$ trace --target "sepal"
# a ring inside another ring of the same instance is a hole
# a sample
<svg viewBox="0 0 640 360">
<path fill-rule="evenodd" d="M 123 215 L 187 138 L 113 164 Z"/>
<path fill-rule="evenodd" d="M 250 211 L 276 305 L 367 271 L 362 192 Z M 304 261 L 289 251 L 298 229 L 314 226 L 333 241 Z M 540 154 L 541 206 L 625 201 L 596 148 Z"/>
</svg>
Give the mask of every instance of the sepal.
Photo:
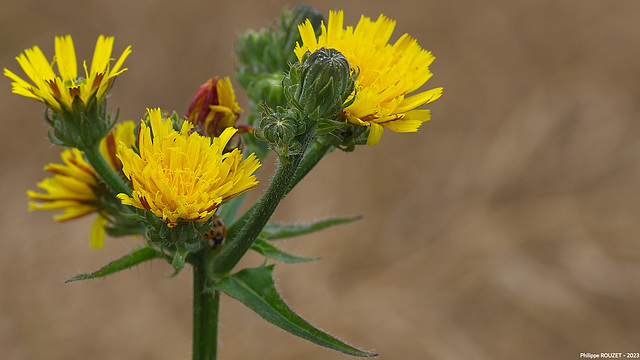
<svg viewBox="0 0 640 360">
<path fill-rule="evenodd" d="M 180 222 L 175 226 L 170 228 L 159 218 L 149 211 L 141 210 L 144 211 L 144 215 L 150 226 L 147 228 L 146 235 L 147 239 L 167 249 L 174 249 L 185 250 L 191 252 L 197 251 L 203 246 L 203 242 L 201 234 L 208 223 L 188 222 Z"/>
<path fill-rule="evenodd" d="M 294 156 L 302 153 L 302 147 L 299 140 L 300 135 L 304 134 L 307 128 L 303 114 L 295 110 L 278 107 L 273 111 L 265 102 L 263 105 L 262 118 L 258 127 L 255 132 L 256 138 L 267 142 L 272 150 L 277 153 L 281 161 L 287 162 Z"/>
</svg>

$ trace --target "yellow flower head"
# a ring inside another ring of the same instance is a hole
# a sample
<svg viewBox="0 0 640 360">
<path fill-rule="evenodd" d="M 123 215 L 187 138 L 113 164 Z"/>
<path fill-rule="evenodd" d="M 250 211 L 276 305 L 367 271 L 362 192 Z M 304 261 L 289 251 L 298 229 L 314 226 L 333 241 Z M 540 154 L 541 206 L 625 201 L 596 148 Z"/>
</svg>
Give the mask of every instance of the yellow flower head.
<svg viewBox="0 0 640 360">
<path fill-rule="evenodd" d="M 232 128 L 225 129 L 220 137 L 212 138 L 202 136 L 195 132 L 191 132 L 193 125 L 187 121 L 183 122 L 180 132 L 174 130 L 171 120 L 162 120 L 160 109 L 148 110 L 150 127 L 142 121 L 138 143 L 139 155 L 123 142 L 118 145 L 118 156 L 123 164 L 123 172 L 131 181 L 133 192 L 131 197 L 124 193 L 118 194 L 123 204 L 150 211 L 164 221 L 170 227 L 176 226 L 180 221 L 192 221 L 205 222 L 209 220 L 221 203 L 255 187 L 257 181 L 253 172 L 261 165 L 253 153 L 243 161 L 241 152 L 237 149 L 223 154 L 224 147 L 237 130 Z"/>
<path fill-rule="evenodd" d="M 186 115 L 190 122 L 192 122 L 195 126 L 200 125 L 204 133 L 212 137 L 218 137 L 227 127 L 233 127 L 238 128 L 240 132 L 246 132 L 252 130 L 245 126 L 237 126 L 235 123 L 239 116 L 239 114 L 242 110 L 236 101 L 236 97 L 229 76 L 222 79 L 214 77 L 199 87 L 199 88 L 191 103 Z"/>
<path fill-rule="evenodd" d="M 46 193 L 40 193 L 33 191 L 27 191 L 28 199 L 33 200 L 29 204 L 30 210 L 64 210 L 63 214 L 55 215 L 54 219 L 59 222 L 74 219 L 95 212 L 101 212 L 100 202 L 98 194 L 107 192 L 92 167 L 83 157 L 82 152 L 74 148 L 65 150 L 60 154 L 64 164 L 50 163 L 43 168 L 55 175 L 44 180 L 36 185 Z M 128 121 L 118 125 L 100 144 L 102 154 L 114 170 L 118 171 L 121 166 L 118 162 L 109 159 L 115 158 L 115 149 L 111 150 L 107 143 L 118 141 L 126 142 L 130 147 L 134 142 L 133 130 L 135 126 L 134 121 Z M 91 244 L 93 248 L 101 248 L 104 241 L 104 227 L 107 221 L 105 217 L 99 214 L 95 221 L 91 231 Z"/>
<path fill-rule="evenodd" d="M 406 96 L 421 87 L 431 76 L 429 66 L 434 59 L 433 55 L 419 46 L 416 41 L 407 34 L 402 35 L 392 46 L 388 42 L 396 23 L 382 15 L 375 21 L 363 16 L 355 28 L 349 26 L 343 30 L 343 12 L 330 11 L 327 26 L 321 25 L 321 34 L 317 39 L 312 25 L 309 20 L 299 26 L 299 30 L 303 44 L 296 44 L 295 53 L 300 61 L 307 51 L 312 52 L 320 48 L 332 48 L 341 52 L 347 59 L 352 67 L 359 69 L 360 73 L 356 81 L 356 96 L 354 102 L 344 110 L 345 117 L 354 125 L 370 126 L 367 144 L 373 146 L 380 140 L 384 127 L 396 132 L 415 132 L 421 124 L 430 118 L 429 110 L 415 110 L 420 106 L 438 99 L 442 93 L 442 88 L 436 88 L 413 95 Z"/>
<path fill-rule="evenodd" d="M 9 70 L 5 68 L 3 74 L 13 80 L 12 87 L 14 93 L 39 100 L 56 112 L 60 113 L 63 107 L 70 109 L 74 98 L 78 96 L 86 105 L 93 96 L 99 103 L 104 99 L 117 75 L 128 69 L 121 69 L 122 64 L 131 51 L 131 46 L 127 47 L 113 67 L 110 68 L 111 55 L 114 39 L 110 37 L 99 36 L 96 44 L 90 70 L 85 61 L 83 64 L 85 76 L 78 76 L 78 72 L 75 51 L 71 35 L 55 38 L 55 55 L 52 64 L 48 61 L 38 46 L 26 50 L 16 58 L 23 70 L 33 83 L 27 82 Z M 53 62 L 57 64 L 58 76 L 53 69 Z"/>
</svg>

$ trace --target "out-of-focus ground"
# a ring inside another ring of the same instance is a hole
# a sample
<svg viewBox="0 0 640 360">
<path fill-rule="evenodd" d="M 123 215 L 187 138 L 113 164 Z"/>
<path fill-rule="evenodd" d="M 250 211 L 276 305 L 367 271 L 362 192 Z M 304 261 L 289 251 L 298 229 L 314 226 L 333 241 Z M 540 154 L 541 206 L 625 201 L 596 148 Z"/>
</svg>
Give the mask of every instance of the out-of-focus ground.
<svg viewBox="0 0 640 360">
<path fill-rule="evenodd" d="M 413 135 L 386 132 L 376 148 L 361 147 L 351 154 L 333 153 L 285 200 L 275 217 L 283 222 L 307 221 L 334 215 L 364 215 L 363 221 L 284 243 L 284 248 L 299 255 L 323 257 L 318 263 L 276 266 L 277 285 L 293 308 L 316 325 L 349 342 L 380 353 L 380 359 L 578 359 L 581 352 L 640 352 L 640 60 L 640 2 L 634 0 L 516 1 L 309 1 L 326 15 L 329 9 L 346 9 L 345 22 L 354 25 L 361 14 L 376 18 L 381 12 L 398 21 L 393 41 L 406 31 L 437 56 L 427 88 L 443 86 L 446 94 L 431 106 L 433 119 Z M 64 280 L 78 272 L 94 270 L 141 243 L 141 239 L 108 239 L 104 251 L 91 251 L 88 236 L 91 218 L 55 225 L 51 212 L 28 212 L 25 192 L 46 176 L 41 167 L 59 159 L 60 149 L 47 142 L 42 104 L 10 93 L 10 80 L 0 80 L 1 137 L 0 176 L 0 359 L 189 359 L 191 350 L 191 273 L 188 269 L 175 279 L 165 278 L 172 270 L 160 261 L 101 280 L 64 285 Z M 213 75 L 232 75 L 234 39 L 245 29 L 265 27 L 287 2 L 283 1 L 173 2 L 150 1 L 4 1 L 0 18 L 0 66 L 22 74 L 13 57 L 36 43 L 51 57 L 54 35 L 73 34 L 79 59 L 90 58 L 98 34 L 116 35 L 116 54 L 130 44 L 134 49 L 109 98 L 110 109 L 120 108 L 120 119 L 139 119 L 148 106 L 184 113 L 197 86 Z M 222 298 L 220 359 L 341 359 L 347 356 L 305 342 L 273 327 L 234 300 Z M 266 184 L 274 169 L 270 161 L 258 174 Z M 250 257 L 243 265 L 258 266 L 259 257 Z"/>
</svg>

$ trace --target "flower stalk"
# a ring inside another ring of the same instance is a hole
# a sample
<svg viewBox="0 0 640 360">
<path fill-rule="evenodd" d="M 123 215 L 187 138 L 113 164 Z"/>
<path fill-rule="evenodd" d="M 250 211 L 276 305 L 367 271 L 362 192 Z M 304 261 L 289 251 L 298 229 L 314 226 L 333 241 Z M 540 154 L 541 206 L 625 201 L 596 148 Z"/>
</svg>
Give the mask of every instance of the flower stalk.
<svg viewBox="0 0 640 360">
<path fill-rule="evenodd" d="M 111 168 L 106 160 L 102 155 L 100 151 L 100 143 L 96 143 L 88 148 L 83 149 L 88 161 L 101 178 L 114 194 L 124 193 L 131 195 L 132 191 L 131 187 Z"/>
<path fill-rule="evenodd" d="M 219 303 L 219 299 L 220 295 L 219 291 L 210 291 L 206 289 L 207 277 L 205 263 L 208 257 L 202 257 L 192 261 L 194 282 L 193 287 L 193 360 L 215 360 L 217 356 Z"/>
<path fill-rule="evenodd" d="M 315 122 L 306 117 L 306 130 L 300 137 L 301 152 L 290 157 L 290 161 L 279 161 L 277 170 L 270 184 L 263 195 L 257 202 L 248 219 L 236 235 L 230 239 L 229 243 L 222 252 L 214 260 L 211 268 L 212 276 L 216 278 L 229 273 L 249 249 L 268 221 L 280 202 L 289 191 L 289 187 L 304 156 L 305 151 L 314 138 L 315 134 Z"/>
</svg>

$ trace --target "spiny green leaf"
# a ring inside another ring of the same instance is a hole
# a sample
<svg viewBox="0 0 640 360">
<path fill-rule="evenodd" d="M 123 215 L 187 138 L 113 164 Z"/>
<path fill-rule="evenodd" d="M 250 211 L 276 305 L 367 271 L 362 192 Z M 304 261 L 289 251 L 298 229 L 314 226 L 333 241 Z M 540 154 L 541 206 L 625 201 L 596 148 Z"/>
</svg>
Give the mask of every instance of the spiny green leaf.
<svg viewBox="0 0 640 360">
<path fill-rule="evenodd" d="M 258 238 L 254 243 L 251 248 L 264 256 L 268 258 L 274 259 L 286 263 L 296 263 L 314 261 L 319 258 L 313 258 L 301 257 L 297 256 L 284 252 L 265 240 Z"/>
<path fill-rule="evenodd" d="M 361 216 L 356 216 L 354 217 L 349 217 L 331 218 L 308 224 L 267 224 L 264 228 L 259 237 L 266 240 L 271 240 L 280 239 L 299 236 L 314 232 L 333 226 L 353 222 L 362 218 Z"/>
<path fill-rule="evenodd" d="M 162 252 L 151 247 L 142 247 L 144 248 L 139 248 L 132 251 L 128 254 L 108 264 L 95 272 L 79 274 L 67 280 L 66 283 L 83 280 L 105 277 L 119 271 L 133 267 L 143 262 L 157 258 L 162 258 L 163 256 Z"/>
<path fill-rule="evenodd" d="M 353 356 L 370 357 L 377 356 L 377 354 L 360 350 L 344 343 L 314 327 L 296 314 L 288 307 L 277 292 L 272 278 L 273 265 L 255 268 L 245 269 L 222 280 L 213 287 L 238 300 L 254 311 L 266 320 L 290 333 L 322 346 L 336 350 Z"/>
</svg>

